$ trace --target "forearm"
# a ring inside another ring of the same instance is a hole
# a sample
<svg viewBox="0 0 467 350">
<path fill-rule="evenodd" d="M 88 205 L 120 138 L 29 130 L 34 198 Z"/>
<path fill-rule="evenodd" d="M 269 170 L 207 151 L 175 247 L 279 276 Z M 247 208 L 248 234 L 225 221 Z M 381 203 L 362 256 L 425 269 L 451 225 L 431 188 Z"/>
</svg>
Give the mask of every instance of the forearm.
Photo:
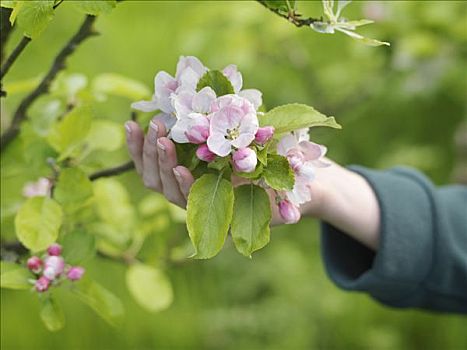
<svg viewBox="0 0 467 350">
<path fill-rule="evenodd" d="M 371 249 L 378 250 L 380 223 L 380 211 L 377 199 L 372 189 L 365 179 L 360 175 L 354 172 L 348 170 L 333 162 L 330 167 L 326 168 L 318 169 L 315 182 L 312 186 L 312 193 L 315 195 L 312 201 L 303 206 L 302 211 L 304 215 L 312 216 L 322 220 L 334 226 Z"/>
</svg>

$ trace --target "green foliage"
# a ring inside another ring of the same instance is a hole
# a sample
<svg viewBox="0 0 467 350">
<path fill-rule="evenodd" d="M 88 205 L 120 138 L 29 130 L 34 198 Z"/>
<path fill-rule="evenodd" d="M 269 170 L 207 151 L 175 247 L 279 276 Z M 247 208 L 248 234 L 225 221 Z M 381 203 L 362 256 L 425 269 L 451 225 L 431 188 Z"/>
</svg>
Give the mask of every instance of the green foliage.
<svg viewBox="0 0 467 350">
<path fill-rule="evenodd" d="M 273 126 L 275 129 L 275 135 L 277 135 L 302 128 L 307 128 L 311 127 L 324 126 L 340 129 L 342 127 L 335 121 L 334 117 L 327 117 L 323 114 L 317 111 L 312 107 L 302 104 L 293 103 L 277 107 L 269 111 L 259 118 L 260 124 L 262 126 Z"/>
<path fill-rule="evenodd" d="M 52 296 L 48 296 L 42 300 L 41 304 L 40 317 L 46 327 L 50 331 L 55 332 L 61 330 L 65 325 L 65 317 L 62 309 L 60 306 Z"/>
<path fill-rule="evenodd" d="M 39 1 L 17 1 L 11 14 L 10 21 L 13 25 L 16 19 L 18 25 L 23 31 L 24 35 L 33 39 L 40 35 L 54 17 L 54 9 L 53 11 L 54 1 L 44 0 Z"/>
<path fill-rule="evenodd" d="M 126 281 L 128 289 L 141 307 L 151 312 L 157 312 L 166 309 L 172 304 L 173 296 L 172 286 L 169 280 L 165 275 L 163 271 L 158 268 L 140 263 L 136 263 L 129 267 L 126 274 Z"/>
<path fill-rule="evenodd" d="M 203 88 L 208 86 L 212 88 L 215 92 L 218 97 L 221 96 L 235 93 L 231 83 L 223 73 L 217 70 L 210 70 L 203 75 L 200 79 L 197 85 L 197 92 Z"/>
<path fill-rule="evenodd" d="M 84 143 L 84 139 L 88 134 L 91 128 L 93 113 L 91 107 L 87 106 L 81 106 L 75 108 L 63 117 L 63 119 L 53 126 L 47 138 L 49 144 L 60 154 L 59 159 L 62 160 L 68 157 L 73 157 L 78 155 L 80 150 Z"/>
<path fill-rule="evenodd" d="M 94 257 L 96 250 L 95 236 L 89 233 L 82 229 L 78 228 L 66 234 L 61 242 L 63 249 L 63 256 L 66 262 L 72 265 L 80 264 Z"/>
<path fill-rule="evenodd" d="M 135 101 L 149 98 L 151 95 L 151 91 L 143 83 L 115 73 L 105 73 L 97 76 L 93 81 L 92 86 L 92 90 L 99 100 L 105 99 L 108 95 L 124 97 Z"/>
<path fill-rule="evenodd" d="M 1 280 L 0 282 L 1 288 L 14 289 L 20 290 L 25 289 L 30 289 L 32 286 L 29 280 L 32 276 L 28 269 L 18 264 L 10 262 L 5 261 L 1 261 L 1 269 L 0 276 Z"/>
<path fill-rule="evenodd" d="M 81 0 L 83 1 L 65 0 L 71 2 L 75 8 L 84 13 L 87 14 L 96 16 L 102 14 L 109 14 L 116 5 L 116 0 Z"/>
<path fill-rule="evenodd" d="M 234 191 L 235 195 L 234 207 L 231 232 L 233 240 L 238 251 L 244 255 L 249 257 L 253 252 L 262 248 L 269 242 L 270 230 L 269 226 L 271 218 L 271 209 L 268 195 L 264 189 L 258 186 L 251 184 L 236 187 Z"/>
<path fill-rule="evenodd" d="M 91 150 L 97 150 L 109 152 L 115 151 L 119 149 L 123 145 L 124 141 L 124 134 L 122 126 L 118 123 L 106 120 L 94 120 L 91 125 L 90 130 L 85 140 L 87 147 Z"/>
<path fill-rule="evenodd" d="M 224 179 L 221 174 L 217 175 L 211 174 L 205 174 L 198 179 L 192 186 L 188 197 L 187 212 L 187 226 L 190 238 L 195 248 L 196 252 L 194 257 L 200 259 L 210 258 L 216 255 L 220 250 L 224 244 L 232 217 L 234 202 L 234 194 L 232 185 L 229 181 Z"/>
<path fill-rule="evenodd" d="M 87 175 L 81 170 L 77 168 L 69 168 L 61 171 L 56 185 L 54 191 L 54 197 L 62 206 L 66 214 L 67 213 L 72 213 L 84 206 L 86 206 L 93 195 L 93 191 L 92 184 Z"/>
<path fill-rule="evenodd" d="M 58 238 L 59 232 L 63 217 L 63 212 L 61 206 L 53 199 L 46 197 L 34 197 L 27 200 L 19 210 L 15 219 L 16 235 L 23 245 L 34 252 L 44 250 Z"/>
<path fill-rule="evenodd" d="M 271 187 L 276 190 L 291 190 L 293 187 L 295 179 L 293 170 L 291 168 L 288 161 L 285 157 L 279 155 L 269 154 L 268 157 L 267 165 L 264 169 L 262 175 L 267 184 Z"/>
<path fill-rule="evenodd" d="M 116 327 L 122 324 L 124 315 L 125 313 L 124 308 L 119 298 L 101 285 L 93 281 L 86 280 L 81 282 L 72 290 L 78 299 L 90 307 L 102 318 L 111 325 Z"/>
<path fill-rule="evenodd" d="M 267 7 L 271 9 L 280 11 L 281 13 L 288 14 L 288 12 L 294 9 L 296 5 L 296 4 L 295 0 L 260 0 L 260 2 L 267 6 Z"/>
</svg>

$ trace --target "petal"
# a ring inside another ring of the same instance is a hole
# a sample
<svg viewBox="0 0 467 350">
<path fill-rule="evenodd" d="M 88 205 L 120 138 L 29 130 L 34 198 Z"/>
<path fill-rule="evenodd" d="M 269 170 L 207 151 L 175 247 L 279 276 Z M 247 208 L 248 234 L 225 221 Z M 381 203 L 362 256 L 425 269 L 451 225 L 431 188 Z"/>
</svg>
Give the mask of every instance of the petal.
<svg viewBox="0 0 467 350">
<path fill-rule="evenodd" d="M 241 90 L 243 82 L 242 75 L 238 70 L 236 65 L 232 64 L 226 67 L 222 70 L 223 74 L 228 78 L 231 83 L 235 93 L 237 93 Z"/>
<path fill-rule="evenodd" d="M 194 71 L 191 67 L 187 67 L 181 74 L 178 80 L 180 86 L 185 89 L 191 89 L 189 90 L 195 91 L 199 80 L 201 76 Z"/>
<path fill-rule="evenodd" d="M 188 143 L 189 141 L 186 136 L 186 134 L 188 123 L 186 119 L 179 119 L 172 128 L 170 134 L 170 136 L 175 142 L 180 143 Z"/>
<path fill-rule="evenodd" d="M 307 182 L 306 179 L 302 178 L 301 176 L 297 176 L 295 182 L 294 187 L 292 191 L 287 192 L 287 197 L 294 205 L 298 206 L 302 204 L 311 200 L 311 192 Z"/>
<path fill-rule="evenodd" d="M 299 147 L 299 150 L 303 152 L 306 161 L 319 159 L 323 154 L 323 148 L 318 144 L 308 141 L 302 141 L 298 143 Z"/>
<path fill-rule="evenodd" d="M 262 94 L 259 90 L 255 89 L 246 89 L 239 92 L 238 95 L 246 99 L 253 104 L 253 105 L 256 111 L 262 104 Z"/>
<path fill-rule="evenodd" d="M 240 134 L 247 133 L 257 134 L 256 133 L 259 127 L 259 123 L 256 114 L 252 113 L 251 113 L 244 115 L 242 119 L 240 120 L 239 129 Z"/>
<path fill-rule="evenodd" d="M 193 56 L 181 56 L 177 64 L 176 77 L 178 80 L 186 68 L 191 68 L 200 78 L 207 70 L 207 69 L 202 63 L 199 59 Z"/>
<path fill-rule="evenodd" d="M 293 148 L 297 147 L 297 141 L 294 135 L 290 134 L 286 134 L 288 135 L 283 136 L 279 142 L 277 146 L 277 151 L 279 155 L 286 156 L 288 151 Z"/>
<path fill-rule="evenodd" d="M 145 112 L 151 112 L 159 109 L 157 102 L 158 101 L 152 100 L 150 101 L 141 101 L 135 102 L 131 104 L 131 108 Z"/>
<path fill-rule="evenodd" d="M 228 155 L 231 151 L 231 146 L 230 142 L 226 139 L 225 138 L 223 134 L 216 133 L 212 133 L 207 140 L 207 144 L 209 148 L 210 151 L 222 157 L 224 157 Z"/>
<path fill-rule="evenodd" d="M 231 141 L 231 143 L 234 147 L 239 148 L 244 148 L 249 146 L 253 141 L 255 137 L 255 134 L 253 133 L 245 133 L 243 134 L 242 134 L 237 138 Z"/>
<path fill-rule="evenodd" d="M 294 135 L 295 135 L 298 141 L 298 142 L 303 141 L 308 141 L 310 140 L 309 133 L 309 129 L 307 128 L 301 128 L 303 129 L 298 129 L 294 131 Z"/>
<path fill-rule="evenodd" d="M 181 90 L 175 94 L 171 94 L 171 100 L 177 116 L 177 118 L 182 118 L 192 112 L 192 103 L 195 93 L 191 91 L 187 90 Z"/>
<path fill-rule="evenodd" d="M 156 75 L 154 79 L 154 87 L 156 92 L 158 89 L 169 87 L 177 80 L 168 73 L 164 71 L 159 71 Z"/>
<path fill-rule="evenodd" d="M 192 103 L 193 110 L 196 112 L 203 113 L 208 113 L 210 112 L 212 103 L 216 100 L 216 95 L 214 91 L 211 87 L 204 87 L 204 88 L 194 95 Z"/>
<path fill-rule="evenodd" d="M 172 114 L 162 113 L 161 113 L 153 117 L 165 124 L 166 130 L 170 130 L 173 127 L 177 120 Z"/>
</svg>

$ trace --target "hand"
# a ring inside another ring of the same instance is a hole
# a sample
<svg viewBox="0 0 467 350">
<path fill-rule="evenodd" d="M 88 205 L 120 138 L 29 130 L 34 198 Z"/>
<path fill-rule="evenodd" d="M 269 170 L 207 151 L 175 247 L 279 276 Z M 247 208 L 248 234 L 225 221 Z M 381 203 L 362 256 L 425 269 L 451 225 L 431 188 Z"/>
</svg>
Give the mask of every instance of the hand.
<svg viewBox="0 0 467 350">
<path fill-rule="evenodd" d="M 372 249 L 376 250 L 379 242 L 379 207 L 375 194 L 364 178 L 357 174 L 342 167 L 336 163 L 326 160 L 331 163 L 330 167 L 316 169 L 316 179 L 311 183 L 312 200 L 301 206 L 302 215 L 318 218 L 331 224 Z M 156 118 L 151 121 L 146 137 L 143 131 L 136 122 L 128 121 L 125 125 L 128 148 L 135 165 L 136 170 L 141 176 L 146 187 L 162 194 L 171 202 L 185 209 L 190 188 L 194 181 L 194 177 L 186 167 L 178 165 L 174 143 L 167 136 L 167 132 L 163 123 Z M 273 216 L 272 225 L 284 223 L 275 204 L 274 192 L 269 191 Z M 246 179 L 234 178 L 232 182 L 236 185 L 244 183 Z"/>
</svg>

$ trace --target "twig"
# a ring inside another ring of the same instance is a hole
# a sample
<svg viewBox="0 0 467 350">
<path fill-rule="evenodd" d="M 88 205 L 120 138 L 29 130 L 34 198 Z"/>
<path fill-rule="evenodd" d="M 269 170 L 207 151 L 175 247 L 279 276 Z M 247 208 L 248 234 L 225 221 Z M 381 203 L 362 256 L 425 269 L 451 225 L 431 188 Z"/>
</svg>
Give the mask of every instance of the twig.
<svg viewBox="0 0 467 350">
<path fill-rule="evenodd" d="M 13 63 L 14 63 L 21 53 L 29 43 L 32 40 L 24 35 L 21 40 L 10 55 L 2 66 L 1 68 L 0 75 L 0 79 L 2 79 L 9 70 Z"/>
<path fill-rule="evenodd" d="M 271 11 L 281 17 L 284 18 L 298 27 L 302 27 L 304 26 L 308 27 L 312 24 L 316 22 L 322 22 L 322 18 L 300 18 L 301 16 L 300 14 L 296 13 L 294 9 L 289 9 L 289 12 L 286 14 L 281 13 L 281 11 L 277 9 L 269 7 L 265 1 L 261 0 L 257 0 L 258 2 Z"/>
<path fill-rule="evenodd" d="M 11 16 L 12 9 L 8 8 L 1 7 L 0 9 L 1 15 L 1 27 L 0 32 L 1 36 L 0 57 L 0 61 L 3 63 L 5 47 L 13 27 L 12 26 L 9 20 L 10 14 Z"/>
<path fill-rule="evenodd" d="M 20 126 L 23 121 L 27 119 L 27 111 L 35 100 L 42 95 L 48 92 L 50 85 L 59 72 L 65 68 L 65 62 L 69 55 L 73 53 L 78 45 L 87 38 L 98 34 L 93 30 L 92 26 L 96 18 L 95 16 L 87 15 L 79 30 L 69 41 L 63 48 L 56 57 L 50 69 L 38 86 L 28 95 L 23 99 L 15 113 L 11 124 L 6 131 L 2 134 L 0 143 L 2 152 L 10 142 L 16 137 L 20 130 Z"/>
<path fill-rule="evenodd" d="M 131 161 L 128 162 L 123 164 L 115 167 L 101 170 L 94 173 L 89 176 L 90 181 L 94 181 L 100 178 L 105 177 L 115 176 L 121 174 L 134 168 L 134 163 Z"/>
</svg>

